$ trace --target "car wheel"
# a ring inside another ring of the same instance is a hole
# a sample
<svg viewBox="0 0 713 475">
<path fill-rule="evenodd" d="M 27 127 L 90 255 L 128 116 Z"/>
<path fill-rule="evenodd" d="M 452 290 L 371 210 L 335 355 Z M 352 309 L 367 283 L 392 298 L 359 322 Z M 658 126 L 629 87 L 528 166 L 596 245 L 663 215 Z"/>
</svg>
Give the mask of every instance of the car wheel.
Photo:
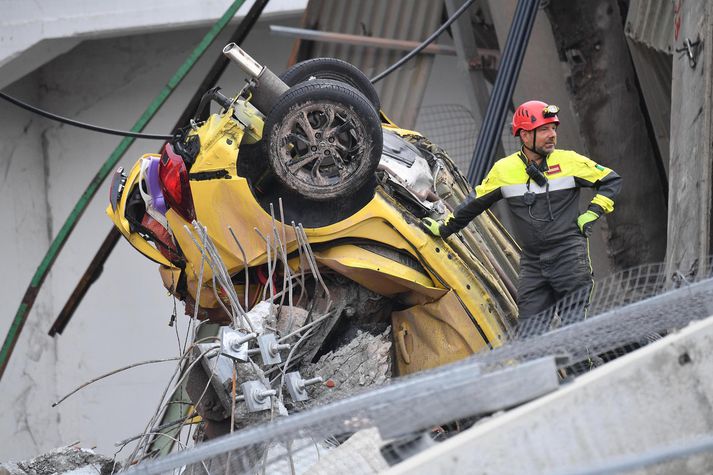
<svg viewBox="0 0 713 475">
<path fill-rule="evenodd" d="M 345 83 L 356 89 L 365 96 L 378 112 L 380 109 L 380 100 L 377 92 L 367 76 L 360 69 L 345 61 L 334 58 L 314 58 L 295 64 L 279 76 L 287 85 L 291 87 L 302 82 L 308 81 L 312 79 L 323 79 L 332 80 Z"/>
<path fill-rule="evenodd" d="M 347 197 L 371 180 L 381 157 L 383 138 L 379 118 L 374 108 L 360 92 L 348 85 L 334 81 L 316 79 L 292 86 L 278 101 L 268 116 L 265 125 L 265 132 L 268 160 L 275 177 L 289 190 L 313 200 L 321 201 Z"/>
</svg>

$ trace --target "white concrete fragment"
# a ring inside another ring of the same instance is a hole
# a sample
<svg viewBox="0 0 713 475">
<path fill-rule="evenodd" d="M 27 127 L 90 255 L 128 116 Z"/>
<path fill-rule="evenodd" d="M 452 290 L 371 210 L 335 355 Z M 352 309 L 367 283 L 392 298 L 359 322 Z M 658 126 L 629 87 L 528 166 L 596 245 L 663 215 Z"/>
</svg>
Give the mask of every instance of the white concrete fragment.
<svg viewBox="0 0 713 475">
<path fill-rule="evenodd" d="M 52 475 L 56 474 L 73 475 L 97 475 L 110 472 L 114 469 L 120 469 L 119 465 L 115 466 L 112 459 L 102 455 L 96 454 L 92 449 L 73 447 L 62 447 L 25 461 L 0 463 L 0 474 L 7 475 Z"/>
<path fill-rule="evenodd" d="M 283 336 L 288 334 L 301 327 L 306 321 L 308 314 L 308 310 L 298 307 L 285 305 L 281 308 L 280 313 L 277 318 L 276 328 L 278 335 Z"/>
<path fill-rule="evenodd" d="M 253 331 L 259 335 L 265 332 L 265 325 L 274 325 L 274 321 L 275 305 L 274 305 L 268 301 L 262 301 L 257 304 L 248 312 L 246 314 L 252 326 Z"/>
<path fill-rule="evenodd" d="M 342 444 L 328 452 L 319 459 L 317 463 L 305 471 L 305 475 L 331 475 L 339 473 L 379 473 L 388 469 L 388 465 L 380 453 L 380 449 L 384 442 L 379 435 L 378 429 L 372 428 L 357 432 Z"/>
</svg>

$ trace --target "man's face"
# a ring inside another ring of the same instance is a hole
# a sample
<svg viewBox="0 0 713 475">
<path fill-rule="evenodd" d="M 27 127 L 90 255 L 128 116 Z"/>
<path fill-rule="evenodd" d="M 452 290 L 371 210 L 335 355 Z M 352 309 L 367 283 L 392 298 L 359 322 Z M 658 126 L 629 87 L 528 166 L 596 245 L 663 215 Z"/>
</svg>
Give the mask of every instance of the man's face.
<svg viewBox="0 0 713 475">
<path fill-rule="evenodd" d="M 522 131 L 521 133 L 524 143 L 540 155 L 548 155 L 555 150 L 557 139 L 557 124 L 551 123 L 540 126 L 535 131 Z M 533 145 L 533 137 L 535 142 Z"/>
</svg>

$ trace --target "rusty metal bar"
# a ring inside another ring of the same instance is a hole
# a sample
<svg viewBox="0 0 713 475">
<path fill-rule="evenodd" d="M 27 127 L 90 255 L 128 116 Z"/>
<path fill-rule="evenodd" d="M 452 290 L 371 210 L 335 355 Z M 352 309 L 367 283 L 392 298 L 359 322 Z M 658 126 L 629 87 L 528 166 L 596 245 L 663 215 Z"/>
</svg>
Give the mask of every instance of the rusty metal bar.
<svg viewBox="0 0 713 475">
<path fill-rule="evenodd" d="M 113 226 L 94 257 L 58 316 L 48 332 L 49 336 L 53 336 L 61 334 L 88 290 L 101 274 L 103 270 L 104 264 L 119 240 L 121 233 Z"/>
</svg>

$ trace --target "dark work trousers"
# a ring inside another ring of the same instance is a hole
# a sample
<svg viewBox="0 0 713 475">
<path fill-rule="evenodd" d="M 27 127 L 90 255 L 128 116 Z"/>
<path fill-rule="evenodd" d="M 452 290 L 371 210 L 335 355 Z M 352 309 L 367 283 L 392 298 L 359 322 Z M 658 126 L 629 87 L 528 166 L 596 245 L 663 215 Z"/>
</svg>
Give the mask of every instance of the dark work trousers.
<svg viewBox="0 0 713 475">
<path fill-rule="evenodd" d="M 541 323 L 533 321 L 533 317 L 560 302 L 557 312 L 564 322 L 573 322 L 583 319 L 586 313 L 593 284 L 593 274 L 588 249 L 588 240 L 582 236 L 571 240 L 550 250 L 534 255 L 523 252 L 520 262 L 520 270 L 517 299 L 521 329 L 530 326 L 534 331 L 536 327 L 547 325 L 554 314 L 549 311 Z"/>
</svg>

